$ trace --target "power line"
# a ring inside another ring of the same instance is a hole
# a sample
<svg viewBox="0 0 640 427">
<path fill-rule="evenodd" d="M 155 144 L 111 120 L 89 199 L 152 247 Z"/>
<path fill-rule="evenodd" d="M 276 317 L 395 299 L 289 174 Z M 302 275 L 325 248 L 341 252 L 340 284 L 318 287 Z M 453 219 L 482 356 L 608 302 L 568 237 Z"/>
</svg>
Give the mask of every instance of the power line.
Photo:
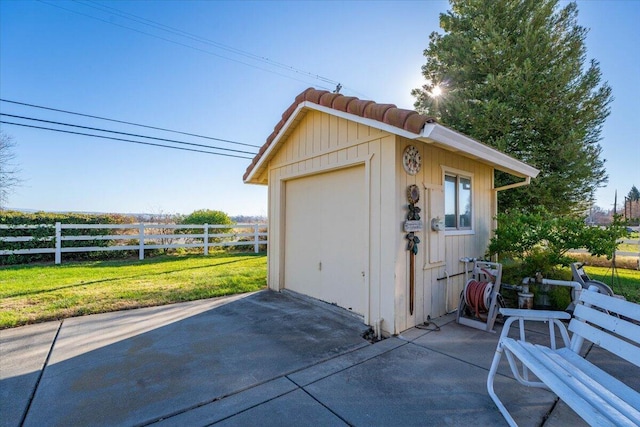
<svg viewBox="0 0 640 427">
<path fill-rule="evenodd" d="M 185 47 L 234 62 L 277 75 L 290 79 L 298 81 L 306 84 L 310 84 L 309 82 L 271 70 L 242 61 L 225 56 L 200 48 L 164 37 L 153 34 L 134 28 L 120 24 L 85 13 L 63 7 L 57 4 L 48 3 L 42 0 L 37 0 L 42 3 L 51 6 L 93 19 L 105 23 L 123 28 L 171 43 Z M 330 90 L 332 89 L 330 88 L 318 85 L 319 88 Z"/>
<path fill-rule="evenodd" d="M 252 157 L 241 156 L 232 154 L 218 153 L 208 151 L 172 146 L 154 143 L 138 141 L 120 138 L 104 136 L 66 130 L 43 127 L 0 120 L 0 124 L 4 124 L 20 126 L 30 128 L 45 130 L 63 133 L 99 138 L 133 143 L 143 145 L 167 148 L 178 150 L 202 153 L 207 154 L 251 160 Z"/>
<path fill-rule="evenodd" d="M 259 145 L 250 144 L 229 140 L 201 135 L 180 131 L 146 125 L 125 121 L 86 114 L 59 109 L 10 100 L 0 98 L 0 101 L 29 107 L 64 113 L 74 115 L 107 121 L 124 124 L 162 131 L 174 133 L 217 141 L 233 144 L 259 148 Z"/>
<path fill-rule="evenodd" d="M 94 1 L 89 0 L 85 1 L 75 0 L 76 2 L 103 12 L 114 14 L 123 18 L 163 31 L 205 44 L 260 62 L 266 63 L 273 66 L 318 80 L 332 85 L 338 93 L 339 91 L 338 87 L 348 89 L 352 92 L 368 99 L 368 96 L 348 86 L 343 86 L 340 82 L 281 62 L 218 42 L 197 35 L 177 28 L 173 27 L 112 7 L 100 4 Z M 91 15 L 85 15 L 105 22 L 128 29 L 129 27 L 116 24 L 110 21 L 105 21 Z M 250 66 L 252 65 L 220 55 L 216 56 Z M 298 81 L 303 81 L 278 73 L 274 73 L 284 77 L 291 78 Z M 272 72 L 262 68 L 253 66 L 256 68 L 265 71 Z M 141 33 L 156 37 L 155 35 L 143 32 Z M 332 89 L 322 86 L 317 86 L 328 90 Z M 191 46 L 187 46 L 198 50 L 200 50 Z M 142 32 L 134 29 L 134 31 Z"/>
<path fill-rule="evenodd" d="M 108 13 L 115 14 L 123 18 L 163 31 L 216 47 L 223 50 L 255 60 L 260 62 L 267 63 L 274 66 L 319 80 L 336 86 L 340 83 L 329 78 L 282 63 L 263 56 L 258 55 L 196 35 L 192 33 L 151 20 L 108 6 L 99 4 L 93 1 L 88 1 L 84 2 L 76 0 L 76 2 L 95 9 Z"/>
<path fill-rule="evenodd" d="M 4 116 L 39 122 L 59 125 L 72 127 L 96 131 L 116 134 L 141 138 L 151 139 L 161 141 L 206 148 L 227 151 L 255 155 L 256 153 L 245 151 L 232 149 L 199 144 L 186 142 L 163 138 L 142 135 L 97 128 L 66 123 L 28 117 L 3 113 L 0 113 L 0 116 Z"/>
</svg>

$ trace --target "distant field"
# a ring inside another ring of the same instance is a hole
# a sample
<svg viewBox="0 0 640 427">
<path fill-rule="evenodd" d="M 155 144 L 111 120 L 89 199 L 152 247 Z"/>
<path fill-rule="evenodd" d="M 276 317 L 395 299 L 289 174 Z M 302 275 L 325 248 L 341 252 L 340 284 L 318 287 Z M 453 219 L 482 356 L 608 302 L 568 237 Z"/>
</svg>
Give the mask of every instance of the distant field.
<svg viewBox="0 0 640 427">
<path fill-rule="evenodd" d="M 266 256 L 241 254 L 235 255 L 223 254 L 207 256 L 165 256 L 143 260 L 70 263 L 61 265 L 33 265 L 1 267 L 0 275 L 0 329 L 32 323 L 83 315 L 202 299 L 259 290 L 266 286 Z"/>
</svg>

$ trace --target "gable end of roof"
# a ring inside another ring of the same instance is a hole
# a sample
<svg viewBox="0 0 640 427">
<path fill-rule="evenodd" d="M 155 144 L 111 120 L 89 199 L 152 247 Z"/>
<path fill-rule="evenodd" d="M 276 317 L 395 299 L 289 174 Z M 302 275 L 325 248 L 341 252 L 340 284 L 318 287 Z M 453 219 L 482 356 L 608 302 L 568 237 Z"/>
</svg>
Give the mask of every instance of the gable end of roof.
<svg viewBox="0 0 640 427">
<path fill-rule="evenodd" d="M 242 180 L 246 182 L 254 169 L 291 116 L 300 104 L 306 101 L 325 107 L 381 122 L 404 130 L 417 135 L 420 134 L 425 124 L 437 122 L 434 118 L 420 114 L 415 111 L 397 108 L 395 104 L 379 104 L 369 100 L 361 100 L 355 97 L 350 97 L 324 90 L 317 90 L 313 88 L 308 88 L 297 96 L 291 106 L 285 110 L 276 126 L 246 170 Z"/>
</svg>

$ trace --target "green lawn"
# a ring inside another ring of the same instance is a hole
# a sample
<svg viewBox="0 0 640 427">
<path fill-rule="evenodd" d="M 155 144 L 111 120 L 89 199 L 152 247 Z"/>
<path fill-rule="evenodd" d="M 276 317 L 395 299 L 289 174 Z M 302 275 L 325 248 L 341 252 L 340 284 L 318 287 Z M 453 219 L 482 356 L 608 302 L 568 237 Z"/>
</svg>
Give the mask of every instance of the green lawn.
<svg viewBox="0 0 640 427">
<path fill-rule="evenodd" d="M 163 256 L 140 261 L 136 260 L 71 263 L 59 265 L 29 265 L 0 267 L 0 329 L 32 323 L 83 315 L 208 298 L 259 290 L 266 286 L 266 255 L 220 254 L 207 256 L 200 255 L 188 256 Z"/>
<path fill-rule="evenodd" d="M 640 271 L 636 270 L 617 268 L 612 279 L 612 271 L 610 267 L 585 266 L 585 271 L 591 279 L 602 281 L 611 287 L 615 293 L 625 296 L 627 299 L 640 304 Z"/>
</svg>

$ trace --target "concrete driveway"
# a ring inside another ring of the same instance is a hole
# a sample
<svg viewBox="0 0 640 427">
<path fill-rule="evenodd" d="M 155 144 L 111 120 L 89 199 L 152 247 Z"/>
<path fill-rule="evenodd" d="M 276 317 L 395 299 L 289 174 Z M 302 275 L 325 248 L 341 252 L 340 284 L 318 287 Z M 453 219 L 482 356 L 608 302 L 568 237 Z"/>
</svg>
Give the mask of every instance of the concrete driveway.
<svg viewBox="0 0 640 427">
<path fill-rule="evenodd" d="M 486 377 L 498 336 L 455 324 L 453 315 L 437 319 L 426 329 L 414 328 L 401 335 L 372 344 L 361 337 L 367 328 L 355 317 L 327 304 L 312 302 L 284 293 L 264 291 L 254 294 L 82 317 L 0 331 L 0 426 L 107 426 L 164 425 L 181 426 L 312 425 L 343 426 L 506 425 L 486 391 Z M 511 378 L 505 363 L 496 382 L 496 390 L 519 423 L 525 426 L 581 425 L 580 419 L 548 391 L 521 387 Z M 600 358 L 605 368 L 624 370 L 629 386 L 640 387 L 640 372 L 628 364 L 607 358 L 596 350 L 589 357 Z M 534 327 L 530 335 L 534 341 L 544 342 L 546 335 Z"/>
</svg>

